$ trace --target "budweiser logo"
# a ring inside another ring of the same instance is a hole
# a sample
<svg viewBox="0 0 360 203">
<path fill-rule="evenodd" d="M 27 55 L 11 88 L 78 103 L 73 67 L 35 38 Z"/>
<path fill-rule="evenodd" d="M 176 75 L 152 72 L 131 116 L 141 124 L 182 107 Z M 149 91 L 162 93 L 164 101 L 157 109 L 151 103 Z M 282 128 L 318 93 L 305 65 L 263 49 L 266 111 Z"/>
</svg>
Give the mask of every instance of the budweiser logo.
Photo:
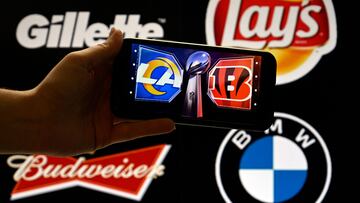
<svg viewBox="0 0 360 203">
<path fill-rule="evenodd" d="M 278 0 L 210 0 L 206 16 L 206 32 L 207 42 L 212 45 L 232 46 L 245 48 L 262 49 L 272 52 L 276 57 L 278 64 L 277 84 L 284 84 L 298 79 L 307 74 L 317 63 L 323 55 L 332 51 L 336 44 L 336 22 L 334 10 L 331 0 L 288 0 L 290 1 Z"/>
<path fill-rule="evenodd" d="M 14 200 L 27 197 L 50 192 L 76 186 L 80 186 L 91 189 L 131 199 L 140 201 L 154 177 L 163 176 L 165 167 L 161 164 L 167 153 L 170 148 L 170 145 L 159 145 L 142 149 L 87 160 L 83 157 L 75 158 L 70 157 L 66 158 L 53 157 L 42 155 L 30 155 L 32 156 L 16 155 L 10 156 L 7 161 L 9 166 L 17 169 L 14 175 L 14 179 L 17 183 L 11 195 L 11 200 Z"/>
</svg>

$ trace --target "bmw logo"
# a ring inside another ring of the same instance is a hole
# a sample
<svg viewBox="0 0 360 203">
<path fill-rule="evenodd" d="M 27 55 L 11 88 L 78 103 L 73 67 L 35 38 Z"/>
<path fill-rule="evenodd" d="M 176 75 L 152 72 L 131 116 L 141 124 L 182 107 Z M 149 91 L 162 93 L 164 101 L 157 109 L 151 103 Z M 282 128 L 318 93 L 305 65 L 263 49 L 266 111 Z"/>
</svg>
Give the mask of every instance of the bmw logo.
<svg viewBox="0 0 360 203">
<path fill-rule="evenodd" d="M 269 202 L 273 203 L 282 202 L 321 202 L 325 196 L 330 184 L 332 169 L 330 155 L 327 147 L 320 135 L 312 126 L 303 120 L 290 114 L 282 113 L 275 113 L 275 120 L 272 126 L 264 132 L 248 132 L 241 130 L 230 130 L 221 144 L 217 154 L 215 172 L 217 184 L 220 192 L 223 198 L 226 202 Z"/>
</svg>

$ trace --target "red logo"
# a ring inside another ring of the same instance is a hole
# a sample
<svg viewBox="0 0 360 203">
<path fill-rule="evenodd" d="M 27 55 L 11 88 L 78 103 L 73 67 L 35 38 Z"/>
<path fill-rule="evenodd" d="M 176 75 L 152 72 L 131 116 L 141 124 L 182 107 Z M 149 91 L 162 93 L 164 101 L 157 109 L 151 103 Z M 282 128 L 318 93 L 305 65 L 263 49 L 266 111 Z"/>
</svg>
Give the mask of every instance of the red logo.
<svg viewBox="0 0 360 203">
<path fill-rule="evenodd" d="M 8 158 L 9 167 L 18 168 L 14 175 L 14 179 L 17 183 L 11 194 L 11 200 L 23 198 L 64 189 L 72 187 L 79 186 L 118 196 L 140 201 L 154 177 L 163 175 L 165 167 L 161 164 L 167 153 L 170 148 L 170 145 L 159 145 L 150 147 L 87 160 L 83 157 L 75 158 L 69 157 L 65 158 L 53 157 L 42 155 L 33 155 L 29 156 L 15 155 Z"/>
<path fill-rule="evenodd" d="M 296 80 L 304 76 L 316 65 L 323 55 L 332 51 L 336 44 L 337 33 L 336 28 L 336 21 L 334 9 L 331 0 L 223 0 L 210 0 L 208 6 L 206 17 L 206 35 L 208 44 L 213 45 L 231 46 L 266 50 L 274 54 L 277 60 L 277 84 L 285 84 Z"/>
<path fill-rule="evenodd" d="M 254 61 L 254 57 L 247 57 L 249 58 L 227 59 L 222 59 L 217 62 L 213 68 L 209 71 L 208 82 L 208 95 L 217 106 L 221 107 L 225 107 L 237 109 L 251 109 L 252 82 L 253 66 Z"/>
</svg>

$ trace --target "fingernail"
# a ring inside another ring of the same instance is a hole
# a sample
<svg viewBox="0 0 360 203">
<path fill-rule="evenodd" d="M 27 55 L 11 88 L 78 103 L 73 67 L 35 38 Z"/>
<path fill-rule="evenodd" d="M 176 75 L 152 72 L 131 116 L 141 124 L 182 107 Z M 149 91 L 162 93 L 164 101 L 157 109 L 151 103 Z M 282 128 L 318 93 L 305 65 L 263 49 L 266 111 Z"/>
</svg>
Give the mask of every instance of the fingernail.
<svg viewBox="0 0 360 203">
<path fill-rule="evenodd" d="M 165 129 L 164 127 L 164 132 L 169 133 L 175 130 L 176 128 L 175 124 L 171 119 L 167 119 L 168 118 L 164 119 L 160 119 L 163 121 L 160 121 L 164 124 L 162 125 L 167 127 Z"/>
<path fill-rule="evenodd" d="M 109 32 L 109 37 L 115 32 L 115 28 L 113 27 L 112 26 L 110 33 Z"/>
</svg>

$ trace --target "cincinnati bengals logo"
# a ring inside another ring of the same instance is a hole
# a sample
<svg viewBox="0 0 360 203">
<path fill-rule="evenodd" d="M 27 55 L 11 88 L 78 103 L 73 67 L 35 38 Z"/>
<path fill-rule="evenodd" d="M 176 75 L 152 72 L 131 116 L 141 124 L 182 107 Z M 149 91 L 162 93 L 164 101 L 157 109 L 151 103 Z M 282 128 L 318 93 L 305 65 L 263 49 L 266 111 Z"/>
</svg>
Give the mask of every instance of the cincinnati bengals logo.
<svg viewBox="0 0 360 203">
<path fill-rule="evenodd" d="M 219 107 L 231 108 L 238 109 L 251 109 L 252 84 L 252 80 L 254 57 L 246 57 L 248 58 L 226 59 L 222 59 L 217 62 L 213 68 L 209 71 L 208 78 L 208 95 L 214 103 Z"/>
</svg>

